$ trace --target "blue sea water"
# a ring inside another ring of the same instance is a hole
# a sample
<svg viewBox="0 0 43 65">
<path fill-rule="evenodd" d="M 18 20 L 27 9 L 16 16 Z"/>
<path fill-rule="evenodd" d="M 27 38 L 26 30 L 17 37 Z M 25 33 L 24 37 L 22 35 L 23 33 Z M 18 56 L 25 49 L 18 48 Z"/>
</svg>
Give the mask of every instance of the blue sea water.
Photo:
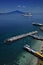
<svg viewBox="0 0 43 65">
<path fill-rule="evenodd" d="M 19 56 L 23 57 L 22 56 L 21 54 L 26 51 L 23 50 L 23 46 L 26 44 L 29 44 L 31 47 L 35 45 L 34 44 L 35 40 L 30 37 L 27 37 L 17 41 L 10 44 L 4 44 L 4 42 L 3 41 L 8 38 L 18 35 L 30 32 L 35 30 L 39 30 L 40 32 L 39 28 L 36 27 L 32 25 L 32 22 L 37 22 L 35 23 L 39 22 L 37 23 L 43 23 L 43 15 L 41 14 L 35 14 L 31 17 L 26 17 L 21 15 L 15 14 L 17 15 L 12 14 L 10 15 L 0 15 L 0 65 L 5 65 L 3 64 L 8 65 L 19 65 L 21 64 L 17 64 L 18 59 L 19 61 Z M 42 32 L 38 33 L 41 34 L 42 33 L 43 34 Z M 25 59 L 26 59 L 26 58 L 25 57 Z M 25 62 L 25 61 L 24 60 L 24 62 Z M 25 65 L 25 64 L 24 63 L 24 65 Z"/>
</svg>

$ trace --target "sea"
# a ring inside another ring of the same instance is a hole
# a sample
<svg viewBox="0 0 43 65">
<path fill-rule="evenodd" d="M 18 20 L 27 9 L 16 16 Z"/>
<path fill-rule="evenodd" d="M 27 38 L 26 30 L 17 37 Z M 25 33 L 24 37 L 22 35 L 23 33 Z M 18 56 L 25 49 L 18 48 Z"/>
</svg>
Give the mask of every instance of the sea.
<svg viewBox="0 0 43 65">
<path fill-rule="evenodd" d="M 33 22 L 38 23 L 42 23 L 43 25 L 43 14 L 41 13 L 42 14 L 38 13 L 40 14 L 36 13 L 34 14 L 31 15 L 33 16 L 25 16 L 18 14 L 12 14 L 6 15 L 8 14 L 4 15 L 0 15 L 0 65 L 35 65 L 36 63 L 38 58 L 37 58 L 24 50 L 23 48 L 25 44 L 31 45 L 29 46 L 36 51 L 40 51 L 40 49 L 41 41 L 39 40 L 33 39 L 33 38 L 29 36 L 25 38 L 18 40 L 9 44 L 5 43 L 4 44 L 4 40 L 8 39 L 8 38 L 23 34 L 28 33 L 33 31 L 37 31 L 38 29 L 38 35 L 43 35 L 43 33 L 40 29 L 40 27 L 34 26 L 32 24 Z"/>
</svg>

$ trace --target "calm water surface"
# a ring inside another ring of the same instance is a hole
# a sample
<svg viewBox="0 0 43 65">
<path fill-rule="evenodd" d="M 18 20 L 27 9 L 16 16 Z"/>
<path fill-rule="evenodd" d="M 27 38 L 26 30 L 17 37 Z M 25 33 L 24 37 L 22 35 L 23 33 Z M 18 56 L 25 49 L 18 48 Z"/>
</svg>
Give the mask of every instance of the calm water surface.
<svg viewBox="0 0 43 65">
<path fill-rule="evenodd" d="M 27 33 L 32 31 L 37 30 L 41 31 L 39 30 L 40 29 L 32 25 L 32 22 L 39 22 L 39 23 L 43 23 L 43 18 L 42 17 L 43 15 L 40 14 L 40 15 L 38 14 L 38 15 L 35 14 L 35 15 L 33 15 L 32 17 L 25 17 L 21 15 L 18 15 L 18 14 L 14 15 L 13 13 L 12 15 L 0 15 L 0 65 L 4 65 L 5 64 L 5 65 L 28 65 L 28 64 L 31 65 L 33 63 L 31 61 L 32 60 L 32 55 L 29 54 L 29 53 L 27 53 L 23 50 L 23 47 L 25 44 L 29 44 L 31 47 L 35 49 L 37 48 L 37 50 L 39 50 L 38 47 L 40 47 L 40 45 L 39 44 L 38 45 L 36 43 L 40 43 L 39 41 L 33 39 L 31 37 L 26 37 L 27 38 L 22 39 L 15 42 L 14 42 L 8 45 L 8 44 L 5 44 L 3 42 L 6 38 L 12 37 L 12 36 L 20 35 L 21 34 Z M 42 32 L 38 33 L 41 34 L 42 33 L 43 36 L 43 33 Z M 28 61 L 27 63 L 26 61 Z M 35 42 L 37 42 L 35 43 Z M 33 59 L 34 60 L 34 58 Z M 34 57 L 34 56 L 33 57 Z M 31 62 L 31 63 L 30 62 Z"/>
</svg>

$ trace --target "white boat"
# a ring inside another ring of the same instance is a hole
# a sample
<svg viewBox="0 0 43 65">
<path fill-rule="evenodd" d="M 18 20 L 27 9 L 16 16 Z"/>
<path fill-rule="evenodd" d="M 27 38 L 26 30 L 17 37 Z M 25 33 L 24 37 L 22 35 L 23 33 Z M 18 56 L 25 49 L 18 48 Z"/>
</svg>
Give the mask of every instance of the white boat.
<svg viewBox="0 0 43 65">
<path fill-rule="evenodd" d="M 32 16 L 32 14 L 30 13 L 26 13 L 21 15 L 25 16 Z"/>
</svg>

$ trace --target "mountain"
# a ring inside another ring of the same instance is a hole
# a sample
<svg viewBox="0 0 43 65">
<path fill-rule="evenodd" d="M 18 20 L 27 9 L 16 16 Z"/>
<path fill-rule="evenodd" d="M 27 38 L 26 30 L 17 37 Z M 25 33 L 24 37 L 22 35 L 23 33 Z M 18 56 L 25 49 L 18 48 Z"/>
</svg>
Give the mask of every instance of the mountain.
<svg viewBox="0 0 43 65">
<path fill-rule="evenodd" d="M 24 14 L 24 12 L 17 10 L 15 11 L 14 11 L 6 13 L 0 13 L 0 15 L 12 14 Z"/>
</svg>

